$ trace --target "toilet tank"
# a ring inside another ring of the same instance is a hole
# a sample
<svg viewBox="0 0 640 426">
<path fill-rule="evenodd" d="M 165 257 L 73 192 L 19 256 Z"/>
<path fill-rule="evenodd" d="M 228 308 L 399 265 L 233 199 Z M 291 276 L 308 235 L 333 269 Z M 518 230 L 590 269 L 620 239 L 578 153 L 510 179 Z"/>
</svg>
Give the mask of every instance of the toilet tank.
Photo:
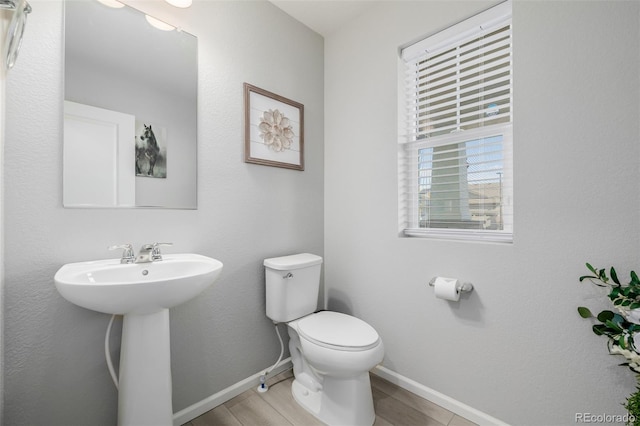
<svg viewBox="0 0 640 426">
<path fill-rule="evenodd" d="M 293 255 L 274 258 L 264 259 L 266 287 L 266 316 L 276 322 L 287 322 L 315 312 L 317 308 L 322 257 L 307 253 Z"/>
</svg>

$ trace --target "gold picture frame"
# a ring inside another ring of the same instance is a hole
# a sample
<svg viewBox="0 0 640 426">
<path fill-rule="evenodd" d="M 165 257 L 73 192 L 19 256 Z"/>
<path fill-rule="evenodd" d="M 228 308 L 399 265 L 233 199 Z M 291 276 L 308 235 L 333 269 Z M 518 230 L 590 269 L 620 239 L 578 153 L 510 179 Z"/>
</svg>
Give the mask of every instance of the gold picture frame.
<svg viewBox="0 0 640 426">
<path fill-rule="evenodd" d="M 245 126 L 245 162 L 250 163 L 303 171 L 304 167 L 304 105 L 244 82 Z"/>
</svg>

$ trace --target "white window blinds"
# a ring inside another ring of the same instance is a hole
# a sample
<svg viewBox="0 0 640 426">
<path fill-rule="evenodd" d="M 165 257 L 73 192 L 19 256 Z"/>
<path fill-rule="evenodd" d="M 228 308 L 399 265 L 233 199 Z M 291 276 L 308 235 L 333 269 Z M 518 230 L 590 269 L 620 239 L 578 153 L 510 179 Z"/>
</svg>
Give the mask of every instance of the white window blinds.
<svg viewBox="0 0 640 426">
<path fill-rule="evenodd" d="M 463 238 L 511 241 L 513 225 L 512 144 L 512 68 L 511 3 L 505 2 L 402 50 L 402 57 L 406 65 L 405 90 L 402 101 L 405 115 L 400 137 L 399 154 L 401 229 L 408 236 L 445 236 L 449 238 Z"/>
</svg>

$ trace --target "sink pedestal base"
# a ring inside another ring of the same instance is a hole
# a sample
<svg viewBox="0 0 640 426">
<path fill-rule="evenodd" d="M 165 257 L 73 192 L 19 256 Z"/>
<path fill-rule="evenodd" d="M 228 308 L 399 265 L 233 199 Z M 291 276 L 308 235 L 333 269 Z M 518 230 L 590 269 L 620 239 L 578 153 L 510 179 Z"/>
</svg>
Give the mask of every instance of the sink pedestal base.
<svg viewBox="0 0 640 426">
<path fill-rule="evenodd" d="M 170 342 L 169 309 L 164 309 L 159 312 L 145 315 L 133 314 L 124 315 L 121 347 L 119 381 L 118 408 L 118 426 L 138 425 L 161 426 L 173 426 L 171 369 L 170 362 Z"/>
</svg>

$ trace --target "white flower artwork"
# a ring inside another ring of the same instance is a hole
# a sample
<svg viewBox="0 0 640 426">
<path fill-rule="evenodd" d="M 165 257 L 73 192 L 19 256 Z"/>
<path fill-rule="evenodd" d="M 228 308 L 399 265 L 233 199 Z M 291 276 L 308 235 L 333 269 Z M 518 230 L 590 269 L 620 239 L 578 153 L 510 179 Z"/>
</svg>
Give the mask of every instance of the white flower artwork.
<svg viewBox="0 0 640 426">
<path fill-rule="evenodd" d="M 245 162 L 249 163 L 300 170 L 304 170 L 304 105 L 275 94 L 245 83 Z"/>
<path fill-rule="evenodd" d="M 291 148 L 295 134 L 289 119 L 281 112 L 277 109 L 274 110 L 270 109 L 264 112 L 260 119 L 261 121 L 259 125 L 260 135 L 266 145 L 272 150 L 276 152 L 280 152 Z"/>
</svg>

